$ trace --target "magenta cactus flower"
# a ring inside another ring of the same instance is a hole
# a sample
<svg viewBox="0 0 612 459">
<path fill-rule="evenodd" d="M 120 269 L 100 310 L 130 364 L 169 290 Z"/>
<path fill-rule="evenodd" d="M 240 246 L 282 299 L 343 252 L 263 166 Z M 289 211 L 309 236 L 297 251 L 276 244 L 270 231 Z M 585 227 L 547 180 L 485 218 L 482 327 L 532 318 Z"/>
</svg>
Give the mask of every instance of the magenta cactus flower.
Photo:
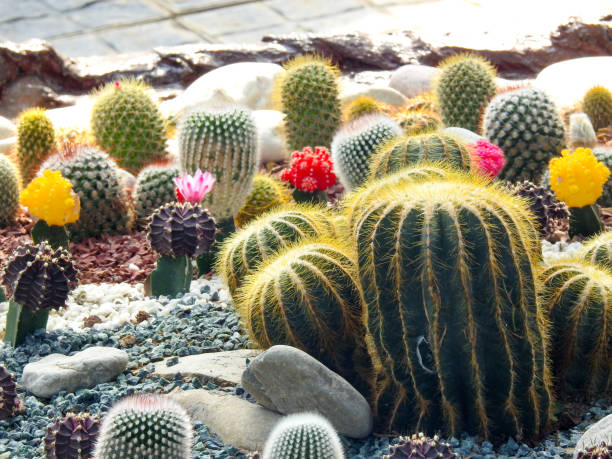
<svg viewBox="0 0 612 459">
<path fill-rule="evenodd" d="M 498 176 L 505 164 L 506 160 L 503 151 L 497 146 L 485 140 L 478 140 L 477 142 L 468 144 L 467 147 L 470 153 L 472 168 L 476 170 L 479 174 L 492 179 Z"/>
<path fill-rule="evenodd" d="M 177 198 L 180 203 L 188 202 L 194 205 L 200 203 L 204 198 L 206 194 L 212 190 L 215 179 L 209 172 L 202 173 L 200 169 L 198 169 L 193 176 L 186 173 L 184 173 L 179 177 L 173 179 L 177 187 L 176 190 L 176 194 Z"/>
</svg>

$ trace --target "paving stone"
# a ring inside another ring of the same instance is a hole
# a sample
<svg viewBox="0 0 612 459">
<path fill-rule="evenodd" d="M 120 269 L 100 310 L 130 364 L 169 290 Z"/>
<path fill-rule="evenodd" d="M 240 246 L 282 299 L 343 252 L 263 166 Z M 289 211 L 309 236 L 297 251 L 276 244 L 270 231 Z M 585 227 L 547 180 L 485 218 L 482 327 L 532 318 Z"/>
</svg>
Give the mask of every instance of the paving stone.
<svg viewBox="0 0 612 459">
<path fill-rule="evenodd" d="M 322 17 L 317 19 L 305 20 L 300 24 L 307 30 L 320 33 L 323 31 L 331 33 L 350 32 L 358 31 L 372 33 L 393 30 L 401 23 L 400 18 L 385 14 L 380 13 L 371 8 L 362 8 L 360 9 L 334 15 Z"/>
<path fill-rule="evenodd" d="M 0 35 L 3 35 L 5 24 L 1 24 L 7 21 L 11 21 L 18 18 L 25 18 L 40 17 L 52 13 L 52 10 L 45 4 L 37 0 L 21 0 L 11 1 L 5 0 L 0 2 Z"/>
<path fill-rule="evenodd" d="M 45 39 L 56 36 L 76 32 L 80 30 L 81 26 L 62 16 L 53 14 L 45 17 L 22 19 L 0 25 L 0 36 L 12 41 L 20 42 L 33 38 Z"/>
<path fill-rule="evenodd" d="M 71 11 L 67 13 L 67 17 L 89 29 L 93 29 L 105 26 L 114 26 L 159 18 L 167 16 L 167 12 L 150 4 L 140 0 L 134 0 L 129 2 L 123 2 L 107 1 L 94 3 L 83 8 Z"/>
<path fill-rule="evenodd" d="M 326 0 L 270 0 L 265 2 L 268 6 L 290 20 L 301 20 L 324 16 L 329 16 L 334 14 L 362 8 L 363 4 L 360 0 L 336 0 L 332 1 Z"/>
<path fill-rule="evenodd" d="M 67 11 L 83 7 L 96 2 L 100 0 L 44 0 L 47 5 L 51 8 L 57 11 Z"/>
<path fill-rule="evenodd" d="M 277 26 L 267 27 L 260 29 L 242 32 L 220 35 L 219 38 L 223 43 L 251 43 L 261 41 L 263 36 L 270 35 L 285 35 L 298 33 L 307 33 L 304 29 L 292 23 L 288 23 Z"/>
<path fill-rule="evenodd" d="M 262 351 L 247 349 L 192 355 L 178 358 L 178 363 L 174 365 L 168 366 L 167 362 L 169 358 L 155 364 L 155 374 L 167 378 L 179 372 L 183 376 L 197 377 L 204 384 L 209 381 L 220 386 L 235 386 L 240 384 L 242 374 L 247 367 L 246 359 L 254 359 Z"/>
<path fill-rule="evenodd" d="M 245 0 L 154 0 L 163 7 L 168 9 L 176 13 L 181 14 L 200 11 L 222 7 L 245 3 Z"/>
<path fill-rule="evenodd" d="M 170 46 L 201 42 L 204 41 L 201 37 L 181 26 L 172 20 L 165 20 L 153 23 L 109 30 L 104 31 L 104 37 L 113 47 L 118 52 L 122 53 L 146 50 L 159 46 Z"/>
<path fill-rule="evenodd" d="M 87 34 L 62 38 L 56 38 L 49 40 L 56 50 L 64 55 L 72 58 L 115 54 L 115 50 L 103 39 L 98 34 L 88 33 Z"/>
</svg>

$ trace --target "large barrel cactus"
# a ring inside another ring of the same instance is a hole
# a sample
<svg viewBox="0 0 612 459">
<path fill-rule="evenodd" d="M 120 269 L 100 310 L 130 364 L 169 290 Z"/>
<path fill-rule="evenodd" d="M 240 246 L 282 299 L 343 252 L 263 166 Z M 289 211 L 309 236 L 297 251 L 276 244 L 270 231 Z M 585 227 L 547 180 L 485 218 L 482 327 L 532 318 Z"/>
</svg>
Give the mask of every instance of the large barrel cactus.
<svg viewBox="0 0 612 459">
<path fill-rule="evenodd" d="M 544 268 L 541 275 L 543 285 L 542 304 L 545 309 L 550 326 L 550 353 L 552 368 L 558 394 L 562 396 L 582 397 L 599 396 L 609 391 L 612 385 L 612 301 L 612 271 L 578 260 L 560 261 Z"/>
<path fill-rule="evenodd" d="M 354 234 L 360 278 L 367 307 L 368 326 L 385 373 L 375 406 L 379 429 L 406 432 L 418 430 L 432 433 L 441 429 L 448 434 L 468 432 L 495 440 L 511 436 L 524 439 L 537 438 L 545 432 L 548 424 L 551 399 L 543 317 L 537 303 L 536 278 L 533 267 L 539 248 L 535 229 L 522 200 L 515 198 L 498 185 L 465 175 L 405 184 L 378 192 L 378 196 L 358 210 Z"/>
</svg>

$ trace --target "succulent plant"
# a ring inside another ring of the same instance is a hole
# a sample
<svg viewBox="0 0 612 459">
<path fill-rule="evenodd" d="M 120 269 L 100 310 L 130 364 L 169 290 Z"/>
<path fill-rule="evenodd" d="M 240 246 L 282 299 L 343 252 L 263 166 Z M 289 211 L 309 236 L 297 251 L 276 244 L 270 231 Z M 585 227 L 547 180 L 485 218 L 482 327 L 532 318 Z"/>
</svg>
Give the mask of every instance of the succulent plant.
<svg viewBox="0 0 612 459">
<path fill-rule="evenodd" d="M 475 132 L 479 130 L 481 117 L 487 105 L 497 91 L 495 82 L 496 72 L 489 61 L 477 55 L 469 54 L 458 54 L 447 58 L 439 64 L 439 70 L 431 89 L 435 95 L 437 108 L 442 118 L 443 123 L 447 126 L 461 127 Z"/>
<path fill-rule="evenodd" d="M 493 179 L 497 177 L 505 165 L 505 157 L 502 150 L 500 148 L 484 139 L 480 139 L 473 143 L 465 144 L 470 154 L 472 169 L 481 175 L 488 178 Z"/>
<path fill-rule="evenodd" d="M 47 427 L 46 433 L 44 439 L 44 449 L 46 459 L 88 459 L 93 456 L 94 446 L 98 436 L 101 423 L 99 419 L 86 415 L 69 415 L 64 418 Z"/>
<path fill-rule="evenodd" d="M 181 174 L 177 165 L 161 163 L 147 166 L 141 170 L 136 178 L 136 184 L 133 193 L 134 206 L 138 220 L 138 224 L 141 228 L 145 227 L 151 214 L 157 209 L 162 206 L 175 201 L 176 197 L 175 192 L 176 187 L 173 179 Z"/>
<path fill-rule="evenodd" d="M 246 203 L 234 217 L 236 226 L 241 227 L 261 215 L 273 208 L 286 203 L 290 200 L 288 188 L 284 182 L 267 174 L 259 173 L 253 178 L 253 188 L 247 199 Z"/>
<path fill-rule="evenodd" d="M 599 443 L 599 445 L 585 448 L 585 450 L 581 451 L 577 451 L 575 454 L 575 459 L 612 459 L 612 446 L 607 445 L 605 442 Z"/>
<path fill-rule="evenodd" d="M 483 125 L 484 136 L 490 141 L 501 148 L 505 154 L 507 160 L 506 165 L 500 174 L 500 178 L 512 181 L 526 180 L 537 181 L 545 171 L 550 159 L 561 151 L 565 143 L 565 135 L 564 126 L 556 107 L 550 97 L 540 90 L 533 88 L 526 88 L 504 93 L 497 96 L 489 103 L 484 114 Z"/>
<path fill-rule="evenodd" d="M 612 146 L 595 146 L 592 151 L 596 158 L 601 162 L 612 172 Z M 612 174 L 607 182 L 603 186 L 602 194 L 597 202 L 603 207 L 612 207 Z"/>
<path fill-rule="evenodd" d="M 607 231 L 597 235 L 586 241 L 582 249 L 581 254 L 582 258 L 591 263 L 607 267 L 612 269 L 612 231 Z"/>
<path fill-rule="evenodd" d="M 19 209 L 19 195 L 20 191 L 18 171 L 12 162 L 7 156 L 0 154 L 0 189 L 2 192 L 0 195 L 0 228 L 7 226 L 14 222 L 17 213 Z"/>
<path fill-rule="evenodd" d="M 382 177 L 403 168 L 423 162 L 442 162 L 458 169 L 470 170 L 470 155 L 464 144 L 452 136 L 441 133 L 430 133 L 398 138 L 383 145 L 371 159 L 370 180 Z"/>
<path fill-rule="evenodd" d="M 146 394 L 129 396 L 116 403 L 102 420 L 102 424 L 94 455 L 95 459 L 126 459 L 130 458 L 190 459 L 192 455 L 193 432 L 190 418 L 182 407 L 177 403 L 161 395 Z"/>
<path fill-rule="evenodd" d="M 442 123 L 440 117 L 436 112 L 429 110 L 412 110 L 410 111 L 400 110 L 391 115 L 392 117 L 399 125 L 403 130 L 406 135 L 414 135 L 428 133 L 435 131 L 440 127 Z"/>
<path fill-rule="evenodd" d="M 438 436 L 431 438 L 427 438 L 422 432 L 417 435 L 415 434 L 410 437 L 400 437 L 400 442 L 389 447 L 389 454 L 383 456 L 383 459 L 449 459 L 459 457 L 452 449 L 448 443 L 441 442 Z"/>
<path fill-rule="evenodd" d="M 296 203 L 327 203 L 327 194 L 325 190 L 336 184 L 336 176 L 333 170 L 333 164 L 328 151 L 325 147 L 316 147 L 314 153 L 311 147 L 306 147 L 301 151 L 296 151 L 292 153 L 291 158 L 290 167 L 283 169 L 280 176 L 281 180 L 289 182 L 296 187 L 292 195 Z"/>
<path fill-rule="evenodd" d="M 612 124 L 612 94 L 609 89 L 602 86 L 595 86 L 586 93 L 582 101 L 582 109 L 588 116 L 592 123 L 593 127 L 596 131 L 607 126 Z"/>
<path fill-rule="evenodd" d="M 434 96 L 430 92 L 426 92 L 408 99 L 401 107 L 401 111 L 409 112 L 410 111 L 417 111 L 422 110 L 436 112 L 436 105 L 434 101 Z"/>
<path fill-rule="evenodd" d="M 55 145 L 55 137 L 53 125 L 42 108 L 32 108 L 22 113 L 19 118 L 17 126 L 17 134 L 16 157 L 23 185 L 27 185 L 35 175 L 41 163 L 49 154 L 53 149 Z"/>
<path fill-rule="evenodd" d="M 368 178 L 372 156 L 377 148 L 396 137 L 402 135 L 402 129 L 388 116 L 380 114 L 374 114 L 361 117 L 345 126 L 336 133 L 331 144 L 331 151 L 335 169 L 343 185 L 349 190 L 353 189 L 363 184 Z"/>
<path fill-rule="evenodd" d="M 596 266 L 584 261 L 576 260 L 563 260 L 544 267 L 540 275 L 543 287 L 542 292 L 542 302 L 550 328 L 550 356 L 552 363 L 552 371 L 556 384 L 556 390 L 562 397 L 569 396 L 597 396 L 610 390 L 612 382 L 609 377 L 612 371 L 612 343 L 609 338 L 612 334 L 612 271 L 602 266 Z"/>
<path fill-rule="evenodd" d="M 149 94 L 150 87 L 140 81 L 124 79 L 116 82 L 107 84 L 95 94 L 96 99 L 91 113 L 91 129 L 97 144 L 108 152 L 112 157 L 116 159 L 121 167 L 135 174 L 139 172 L 146 164 L 165 157 L 166 143 L 166 128 L 159 107 Z"/>
<path fill-rule="evenodd" d="M 300 151 L 305 147 L 330 146 L 334 134 L 341 122 L 341 106 L 339 98 L 339 91 L 337 79 L 339 75 L 338 69 L 327 60 L 321 57 L 311 56 L 299 56 L 284 65 L 286 71 L 281 75 L 275 86 L 276 96 L 280 101 L 281 109 L 286 115 L 285 122 L 285 129 L 288 147 L 292 150 Z"/>
<path fill-rule="evenodd" d="M 540 248 L 536 230 L 523 201 L 504 190 L 501 184 L 456 171 L 452 177 L 404 183 L 393 188 L 381 190 L 360 209 L 354 209 L 353 244 L 358 254 L 357 263 L 367 311 L 365 317 L 387 383 L 380 386 L 374 405 L 379 430 L 387 431 L 442 430 L 450 435 L 466 432 L 494 440 L 518 436 L 526 440 L 543 436 L 549 424 L 552 399 L 546 352 L 546 329 L 536 293 L 537 279 L 533 267 L 539 258 Z M 360 192 L 371 195 L 368 188 L 377 186 L 375 182 Z"/>
<path fill-rule="evenodd" d="M 537 219 L 539 232 L 546 239 L 550 239 L 558 229 L 562 231 L 569 229 L 569 210 L 565 203 L 557 201 L 553 194 L 543 187 L 534 184 L 528 181 L 524 181 L 509 186 L 510 191 L 514 194 L 526 198 L 529 202 L 529 207 Z"/>
<path fill-rule="evenodd" d="M 381 105 L 373 98 L 366 96 L 360 96 L 348 103 L 344 109 L 346 122 L 350 122 L 365 115 L 380 113 L 382 112 Z"/>
<path fill-rule="evenodd" d="M 267 440 L 263 454 L 263 459 L 344 459 L 345 455 L 341 442 L 334 428 L 324 417 L 314 413 L 300 413 L 287 416 L 277 423 Z"/>
<path fill-rule="evenodd" d="M 597 142 L 597 136 L 589 118 L 585 113 L 577 113 L 575 114 L 571 114 L 569 118 L 569 142 L 572 148 L 577 148 L 581 147 L 592 148 Z"/>
<path fill-rule="evenodd" d="M 5 421 L 12 417 L 20 410 L 21 404 L 18 398 L 16 390 L 16 385 L 13 377 L 4 367 L 0 365 L 0 420 Z"/>
</svg>

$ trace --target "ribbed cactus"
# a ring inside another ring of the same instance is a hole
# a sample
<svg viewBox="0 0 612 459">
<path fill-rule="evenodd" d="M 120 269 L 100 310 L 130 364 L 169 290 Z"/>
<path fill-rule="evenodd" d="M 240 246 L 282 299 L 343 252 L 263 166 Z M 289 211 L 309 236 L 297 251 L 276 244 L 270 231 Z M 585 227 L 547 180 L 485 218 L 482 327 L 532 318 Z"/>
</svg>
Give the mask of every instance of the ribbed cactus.
<svg viewBox="0 0 612 459">
<path fill-rule="evenodd" d="M 470 155 L 464 144 L 452 136 L 441 133 L 431 133 L 399 138 L 386 144 L 378 150 L 371 160 L 370 179 L 380 178 L 399 170 L 423 162 L 434 162 L 439 161 L 458 169 L 470 170 Z"/>
<path fill-rule="evenodd" d="M 453 450 L 448 443 L 440 441 L 439 437 L 435 436 L 431 439 L 426 437 L 423 433 L 409 437 L 400 437 L 400 442 L 390 447 L 389 454 L 383 456 L 383 459 L 451 459 L 459 457 Z"/>
<path fill-rule="evenodd" d="M 149 394 L 129 396 L 115 404 L 103 419 L 94 455 L 95 459 L 133 459 L 137 458 L 190 459 L 192 455 L 193 432 L 190 418 L 182 407 L 175 402 L 161 395 Z"/>
<path fill-rule="evenodd" d="M 19 208 L 19 194 L 20 192 L 18 172 L 15 166 L 7 156 L 0 154 L 0 228 L 7 226 L 14 222 L 17 213 Z"/>
<path fill-rule="evenodd" d="M 150 87 L 143 82 L 132 80 L 123 80 L 107 84 L 95 94 L 96 100 L 93 107 L 91 117 L 91 129 L 97 144 L 108 152 L 119 164 L 123 168 L 135 174 L 139 172 L 146 164 L 164 157 L 166 148 L 166 129 L 163 118 L 157 104 L 149 95 Z"/>
<path fill-rule="evenodd" d="M 15 381 L 13 377 L 4 367 L 0 365 L 0 420 L 5 421 L 14 416 L 20 408 L 20 402 L 17 396 Z"/>
<path fill-rule="evenodd" d="M 178 165 L 168 164 L 158 164 L 148 166 L 142 169 L 136 178 L 136 185 L 133 192 L 134 205 L 138 221 L 138 225 L 142 228 L 146 226 L 148 218 L 155 210 L 164 205 L 175 201 L 176 199 L 174 178 L 180 176 L 180 171 Z"/>
<path fill-rule="evenodd" d="M 46 434 L 44 438 L 44 447 L 46 459 L 89 459 L 93 454 L 94 447 L 100 428 L 100 419 L 87 415 L 69 415 L 64 418 L 47 427 Z"/>
<path fill-rule="evenodd" d="M 612 146 L 595 146 L 592 151 L 596 158 L 600 161 L 612 172 Z M 612 174 L 607 182 L 603 186 L 603 191 L 601 196 L 596 202 L 603 207 L 612 207 Z"/>
<path fill-rule="evenodd" d="M 375 406 L 379 429 L 390 431 L 441 431 L 453 435 L 464 431 L 495 440 L 509 436 L 531 439 L 541 436 L 548 426 L 551 403 L 550 384 L 546 354 L 544 321 L 536 296 L 536 274 L 532 271 L 540 250 L 535 229 L 522 201 L 506 191 L 498 184 L 487 184 L 486 180 L 465 175 L 404 184 L 395 188 L 378 192 L 375 198 L 358 210 L 353 241 L 358 253 L 358 269 L 366 303 L 368 328 L 387 377 L 378 394 Z"/>
<path fill-rule="evenodd" d="M 526 88 L 508 92 L 495 97 L 487 107 L 484 115 L 483 126 L 483 133 L 486 138 L 501 148 L 506 156 L 507 162 L 499 178 L 513 181 L 524 180 L 536 181 L 546 170 L 549 160 L 563 149 L 565 142 L 565 133 L 563 124 L 559 114 L 553 102 L 548 95 L 538 89 L 532 88 Z"/>
<path fill-rule="evenodd" d="M 214 218 L 219 221 L 232 218 L 246 202 L 252 187 L 252 181 L 256 173 L 259 160 L 256 129 L 252 115 L 248 109 L 235 107 L 226 109 L 193 111 L 182 120 L 179 135 L 179 151 L 182 170 L 193 174 L 198 168 L 204 171 L 209 171 L 216 179 L 214 189 L 206 197 L 202 205 L 210 210 Z"/>
<path fill-rule="evenodd" d="M 44 109 L 40 108 L 33 108 L 22 113 L 19 118 L 17 126 L 17 135 L 16 156 L 23 186 L 27 185 L 35 175 L 41 163 L 53 149 L 55 145 L 55 138 L 54 129 L 52 123 L 46 115 Z"/>
<path fill-rule="evenodd" d="M 241 227 L 266 212 L 275 207 L 290 201 L 289 190 L 286 183 L 276 178 L 264 173 L 258 173 L 253 180 L 253 186 L 246 202 L 234 218 L 237 226 Z"/>
<path fill-rule="evenodd" d="M 438 129 L 441 125 L 441 121 L 438 114 L 429 110 L 414 110 L 408 111 L 400 110 L 392 115 L 392 117 L 400 126 L 406 135 L 414 135 L 432 132 Z"/>
<path fill-rule="evenodd" d="M 339 98 L 338 78 L 339 70 L 324 58 L 313 56 L 299 56 L 285 65 L 286 72 L 279 76 L 275 86 L 276 96 L 280 103 L 282 111 L 286 114 L 285 123 L 285 131 L 287 139 L 287 144 L 290 150 L 301 150 L 305 147 L 314 148 L 318 146 L 330 147 L 333 135 L 341 123 L 341 106 Z"/>
<path fill-rule="evenodd" d="M 593 127 L 596 131 L 601 128 L 607 127 L 612 124 L 612 94 L 610 90 L 602 86 L 595 86 L 586 93 L 582 101 L 582 109 L 588 116 L 592 123 Z"/>
<path fill-rule="evenodd" d="M 266 442 L 262 459 L 344 459 L 345 457 L 341 441 L 331 424 L 323 417 L 315 413 L 301 413 L 287 416 L 277 423 Z"/>
<path fill-rule="evenodd" d="M 542 289 L 542 302 L 550 327 L 550 357 L 556 390 L 560 396 L 583 397 L 598 397 L 610 390 L 612 383 L 612 343 L 609 338 L 612 334 L 612 271 L 580 260 L 569 260 L 555 263 L 545 267 L 541 273 Z"/>
<path fill-rule="evenodd" d="M 606 231 L 586 241 L 581 252 L 582 258 L 594 264 L 600 265 L 612 269 L 612 231 Z"/>
<path fill-rule="evenodd" d="M 335 170 L 345 188 L 351 190 L 363 184 L 368 177 L 372 157 L 376 149 L 392 139 L 401 135 L 403 131 L 395 122 L 385 115 L 375 114 L 361 117 L 345 126 L 335 134 L 331 146 L 331 152 Z"/>
<path fill-rule="evenodd" d="M 435 95 L 437 108 L 446 126 L 461 127 L 475 132 L 479 131 L 481 117 L 487 105 L 495 94 L 496 90 L 495 78 L 497 73 L 489 61 L 479 56 L 470 54 L 460 54 L 449 57 L 440 63 L 438 74 L 432 85 L 432 91 Z"/>
<path fill-rule="evenodd" d="M 254 274 L 262 263 L 268 262 L 276 256 L 278 252 L 295 243 L 310 238 L 315 238 L 319 236 L 332 236 L 333 224 L 323 207 L 302 205 L 298 206 L 286 206 L 270 212 L 254 221 L 224 241 L 220 250 L 216 270 L 228 286 L 230 293 L 234 295 L 243 282 L 247 275 Z"/>
<path fill-rule="evenodd" d="M 382 113 L 381 104 L 371 97 L 365 96 L 360 96 L 348 103 L 344 109 L 344 116 L 347 122 L 351 122 L 360 117 L 365 115 Z"/>
<path fill-rule="evenodd" d="M 244 322 L 251 338 L 259 346 L 265 349 L 277 344 L 285 344 L 301 349 L 343 377 L 367 398 L 371 395 L 372 367 L 365 343 L 365 328 L 361 320 L 363 312 L 362 300 L 357 282 L 353 253 L 341 242 L 335 242 L 330 238 L 320 238 L 300 242 L 283 251 L 276 257 L 245 279 L 239 292 L 234 297 L 236 308 Z"/>
<path fill-rule="evenodd" d="M 580 147 L 591 148 L 597 143 L 597 139 L 595 131 L 591 122 L 586 114 L 581 113 L 570 114 L 569 121 L 569 142 L 571 147 L 575 149 Z"/>
<path fill-rule="evenodd" d="M 123 187 L 118 168 L 113 160 L 105 153 L 94 147 L 84 147 L 74 146 L 69 150 L 53 156 L 42 165 L 41 169 L 59 170 L 64 178 L 68 179 L 72 183 L 74 192 L 79 196 L 81 208 L 80 217 L 78 221 L 67 226 L 71 241 L 78 241 L 90 237 L 99 237 L 105 234 L 125 234 L 131 231 L 134 220 L 133 210 L 126 191 Z"/>
</svg>

